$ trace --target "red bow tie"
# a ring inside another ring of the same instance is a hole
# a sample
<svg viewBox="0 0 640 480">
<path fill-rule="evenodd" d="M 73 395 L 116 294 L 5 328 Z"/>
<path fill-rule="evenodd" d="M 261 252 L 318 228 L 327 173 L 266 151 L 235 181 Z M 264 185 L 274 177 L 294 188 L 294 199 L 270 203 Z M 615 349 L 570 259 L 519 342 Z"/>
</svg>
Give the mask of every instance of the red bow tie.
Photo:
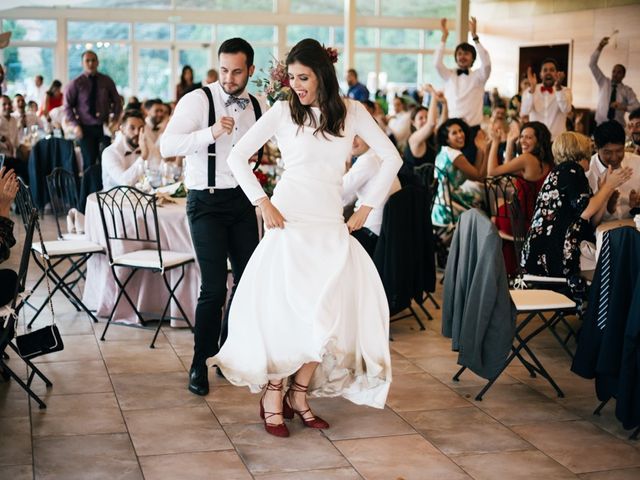
<svg viewBox="0 0 640 480">
<path fill-rule="evenodd" d="M 553 87 L 551 86 L 547 87 L 545 86 L 541 86 L 541 93 L 548 92 L 549 94 L 553 94 Z"/>
</svg>

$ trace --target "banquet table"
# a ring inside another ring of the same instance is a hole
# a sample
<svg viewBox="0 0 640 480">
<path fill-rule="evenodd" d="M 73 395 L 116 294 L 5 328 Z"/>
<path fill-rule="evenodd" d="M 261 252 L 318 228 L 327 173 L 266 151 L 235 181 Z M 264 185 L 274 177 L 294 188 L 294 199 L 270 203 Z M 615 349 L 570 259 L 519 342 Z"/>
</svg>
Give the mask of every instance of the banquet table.
<svg viewBox="0 0 640 480">
<path fill-rule="evenodd" d="M 83 300 L 88 308 L 96 311 L 97 316 L 108 317 L 114 305 L 118 290 L 108 260 L 108 255 L 93 255 L 87 264 L 87 272 Z M 165 203 L 158 207 L 158 222 L 162 249 L 185 253 L 194 253 L 186 212 L 186 198 L 178 198 L 175 203 Z M 161 274 L 143 270 L 137 272 L 126 288 L 127 292 L 144 318 L 159 318 L 169 296 Z M 176 292 L 176 296 L 193 325 L 195 319 L 195 312 L 201 279 L 198 264 L 194 262 L 185 266 L 185 276 Z M 96 196 L 92 193 L 87 199 L 85 215 L 85 233 L 89 240 L 96 242 L 106 247 L 106 242 Z M 114 316 L 114 321 L 138 323 L 136 315 L 126 300 L 122 297 Z M 111 242 L 114 249 L 114 256 L 141 248 L 139 242 L 117 242 Z M 169 312 L 172 326 L 181 327 L 187 326 L 173 301 Z M 174 285 L 181 273 L 181 268 L 168 271 L 169 284 Z M 117 268 L 119 278 L 124 279 L 131 269 Z"/>
</svg>

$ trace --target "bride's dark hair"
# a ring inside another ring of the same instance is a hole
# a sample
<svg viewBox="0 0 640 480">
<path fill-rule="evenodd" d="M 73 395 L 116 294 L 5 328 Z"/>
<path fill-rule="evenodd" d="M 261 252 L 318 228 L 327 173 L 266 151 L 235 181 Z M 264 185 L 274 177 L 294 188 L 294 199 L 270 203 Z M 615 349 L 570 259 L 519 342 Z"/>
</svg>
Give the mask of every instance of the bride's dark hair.
<svg viewBox="0 0 640 480">
<path fill-rule="evenodd" d="M 336 136 L 342 136 L 345 124 L 346 108 L 344 101 L 341 97 L 335 69 L 327 51 L 318 41 L 309 38 L 300 41 L 293 47 L 287 56 L 286 61 L 287 66 L 294 63 L 299 63 L 312 69 L 318 80 L 317 101 L 322 115 L 319 122 L 312 113 L 310 106 L 302 105 L 297 95 L 293 91 L 289 101 L 291 115 L 294 122 L 301 127 L 308 126 L 315 128 L 314 135 L 319 132 L 326 137 L 326 133 Z"/>
</svg>

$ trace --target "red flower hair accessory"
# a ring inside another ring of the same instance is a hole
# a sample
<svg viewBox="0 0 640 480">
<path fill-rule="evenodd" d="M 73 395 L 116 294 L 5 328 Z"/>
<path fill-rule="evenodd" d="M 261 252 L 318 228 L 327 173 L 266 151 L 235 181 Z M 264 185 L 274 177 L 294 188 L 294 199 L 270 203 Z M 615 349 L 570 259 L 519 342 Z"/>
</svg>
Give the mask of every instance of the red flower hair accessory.
<svg viewBox="0 0 640 480">
<path fill-rule="evenodd" d="M 333 64 L 337 63 L 338 59 L 338 50 L 334 48 L 330 47 L 325 47 L 325 49 L 330 59 Z"/>
</svg>

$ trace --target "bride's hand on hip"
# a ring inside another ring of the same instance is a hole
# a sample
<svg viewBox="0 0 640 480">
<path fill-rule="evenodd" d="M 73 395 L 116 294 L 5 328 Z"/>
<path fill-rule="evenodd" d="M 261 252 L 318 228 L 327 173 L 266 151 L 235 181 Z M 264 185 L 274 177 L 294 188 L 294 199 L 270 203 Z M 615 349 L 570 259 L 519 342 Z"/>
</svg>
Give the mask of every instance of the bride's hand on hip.
<svg viewBox="0 0 640 480">
<path fill-rule="evenodd" d="M 267 198 L 259 204 L 266 229 L 278 228 L 284 228 L 284 224 L 285 220 L 279 210 L 272 204 L 268 198 Z"/>
<path fill-rule="evenodd" d="M 354 212 L 347 222 L 346 224 L 350 233 L 363 227 L 369 214 L 372 209 L 372 207 L 361 205 L 356 212 Z"/>
</svg>

